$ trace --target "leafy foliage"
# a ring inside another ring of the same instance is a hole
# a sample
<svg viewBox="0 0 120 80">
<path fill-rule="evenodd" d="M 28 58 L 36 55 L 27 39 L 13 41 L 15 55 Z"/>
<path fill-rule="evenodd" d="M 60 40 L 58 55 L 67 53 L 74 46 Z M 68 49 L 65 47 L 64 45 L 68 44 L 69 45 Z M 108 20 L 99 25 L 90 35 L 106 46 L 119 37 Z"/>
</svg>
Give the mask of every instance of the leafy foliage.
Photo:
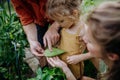
<svg viewBox="0 0 120 80">
<path fill-rule="evenodd" d="M 81 7 L 82 11 L 82 20 L 85 21 L 86 21 L 86 20 L 88 16 L 94 8 L 102 2 L 106 0 L 83 0 Z"/>
<path fill-rule="evenodd" d="M 23 74 L 25 74 L 25 70 L 26 71 L 28 67 L 26 65 L 23 61 L 24 53 L 24 47 L 27 46 L 27 41 L 25 35 L 23 33 L 23 29 L 22 31 L 21 25 L 18 18 L 17 19 L 17 15 L 15 13 L 9 14 L 7 12 L 3 4 L 0 4 L 0 73 L 1 77 L 0 75 L 0 80 L 22 80 L 22 78 L 26 76 L 22 75 Z"/>
<path fill-rule="evenodd" d="M 36 73 L 37 73 L 37 77 L 29 79 L 27 80 L 66 80 L 66 76 L 65 75 L 61 69 L 56 67 L 52 68 L 45 67 L 43 70 L 40 68 L 38 69 Z"/>
</svg>

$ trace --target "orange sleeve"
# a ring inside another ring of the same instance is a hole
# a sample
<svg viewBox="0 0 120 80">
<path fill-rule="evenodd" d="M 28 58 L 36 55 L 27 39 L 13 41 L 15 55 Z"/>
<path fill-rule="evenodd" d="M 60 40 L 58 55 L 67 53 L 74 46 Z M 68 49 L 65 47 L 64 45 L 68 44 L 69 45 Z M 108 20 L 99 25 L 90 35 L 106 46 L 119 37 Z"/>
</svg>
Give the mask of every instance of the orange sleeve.
<svg viewBox="0 0 120 80">
<path fill-rule="evenodd" d="M 21 1 L 22 0 L 11 0 L 14 8 L 15 9 L 17 13 L 20 18 L 20 20 L 22 24 L 22 25 L 26 25 L 33 22 L 34 21 L 33 17 L 28 8 L 29 7 L 25 7 L 28 5 L 24 5 Z"/>
</svg>

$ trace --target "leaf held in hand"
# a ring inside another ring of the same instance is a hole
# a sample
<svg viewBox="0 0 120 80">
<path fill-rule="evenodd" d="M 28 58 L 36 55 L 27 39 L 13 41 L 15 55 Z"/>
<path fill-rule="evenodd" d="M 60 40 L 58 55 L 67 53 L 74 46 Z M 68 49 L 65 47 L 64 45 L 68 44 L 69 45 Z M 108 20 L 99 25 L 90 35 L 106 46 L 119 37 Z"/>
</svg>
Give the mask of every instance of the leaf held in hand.
<svg viewBox="0 0 120 80">
<path fill-rule="evenodd" d="M 66 51 L 56 48 L 52 48 L 52 51 L 51 51 L 48 49 L 46 49 L 44 53 L 46 55 L 44 56 L 51 57 L 56 56 L 64 53 Z"/>
</svg>

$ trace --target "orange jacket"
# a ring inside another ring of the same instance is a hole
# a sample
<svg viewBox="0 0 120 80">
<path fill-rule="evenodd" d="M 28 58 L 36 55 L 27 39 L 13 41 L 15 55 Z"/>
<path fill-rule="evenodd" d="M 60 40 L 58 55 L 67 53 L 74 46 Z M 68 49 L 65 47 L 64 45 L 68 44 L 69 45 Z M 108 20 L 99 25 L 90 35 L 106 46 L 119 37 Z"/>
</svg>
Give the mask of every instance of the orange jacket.
<svg viewBox="0 0 120 80">
<path fill-rule="evenodd" d="M 47 0 L 11 0 L 14 7 L 17 13 L 20 18 L 22 25 L 24 25 L 24 26 L 31 23 L 35 23 L 41 25 L 39 26 L 43 26 L 49 22 L 49 20 L 46 16 L 45 13 L 46 7 L 45 3 L 46 5 Z"/>
</svg>

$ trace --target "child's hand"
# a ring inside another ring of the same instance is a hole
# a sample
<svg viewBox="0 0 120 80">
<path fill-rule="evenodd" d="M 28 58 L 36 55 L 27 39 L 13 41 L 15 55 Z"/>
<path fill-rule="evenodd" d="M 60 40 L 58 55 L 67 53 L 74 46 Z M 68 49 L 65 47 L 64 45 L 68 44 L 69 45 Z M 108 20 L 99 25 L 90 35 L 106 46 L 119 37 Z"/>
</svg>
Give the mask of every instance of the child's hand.
<svg viewBox="0 0 120 80">
<path fill-rule="evenodd" d="M 79 55 L 75 55 L 67 57 L 67 62 L 70 64 L 76 64 L 80 62 L 79 57 Z"/>
<path fill-rule="evenodd" d="M 53 57 L 51 58 L 47 58 L 47 60 L 50 65 L 54 67 L 58 67 L 63 69 L 63 68 L 67 67 L 67 64 L 61 60 L 60 61 L 59 57 Z"/>
</svg>

